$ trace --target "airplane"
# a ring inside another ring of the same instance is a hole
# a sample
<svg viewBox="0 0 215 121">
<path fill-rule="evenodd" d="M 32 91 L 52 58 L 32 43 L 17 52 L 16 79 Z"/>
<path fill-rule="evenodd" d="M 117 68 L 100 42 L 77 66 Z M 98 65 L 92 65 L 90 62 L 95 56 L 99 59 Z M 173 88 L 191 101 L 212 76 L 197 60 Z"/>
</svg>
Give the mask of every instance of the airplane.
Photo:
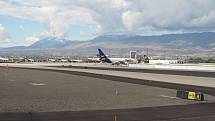
<svg viewBox="0 0 215 121">
<path fill-rule="evenodd" d="M 80 63 L 84 61 L 82 60 L 76 59 L 73 59 L 69 60 L 69 62 L 78 63 Z"/>
<path fill-rule="evenodd" d="M 109 58 L 105 55 L 101 49 L 98 49 L 99 53 L 97 56 L 98 58 L 99 56 L 99 60 L 103 62 L 110 63 L 113 65 L 117 64 L 116 65 L 122 64 L 126 64 L 124 65 L 128 64 L 128 60 L 130 59 L 126 58 Z"/>
<path fill-rule="evenodd" d="M 48 61 L 52 62 L 56 62 L 56 59 L 48 59 Z"/>
<path fill-rule="evenodd" d="M 0 57 L 0 62 L 8 62 L 9 60 L 9 58 L 6 58 Z"/>
<path fill-rule="evenodd" d="M 87 58 L 88 61 L 93 62 L 100 62 L 100 58 L 96 57 L 91 57 L 93 58 Z"/>
</svg>

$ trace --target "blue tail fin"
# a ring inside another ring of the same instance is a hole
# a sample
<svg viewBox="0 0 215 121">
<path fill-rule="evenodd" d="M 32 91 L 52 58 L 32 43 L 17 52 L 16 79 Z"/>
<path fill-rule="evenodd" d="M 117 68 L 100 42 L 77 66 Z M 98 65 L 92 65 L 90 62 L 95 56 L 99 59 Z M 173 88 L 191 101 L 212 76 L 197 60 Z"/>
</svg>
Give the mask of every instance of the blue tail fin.
<svg viewBox="0 0 215 121">
<path fill-rule="evenodd" d="M 107 57 L 106 56 L 102 51 L 101 49 L 98 49 L 100 57 L 101 56 Z"/>
<path fill-rule="evenodd" d="M 102 62 L 112 63 L 110 59 L 103 53 L 101 49 L 98 49 L 99 53 L 97 56 L 99 57 Z"/>
</svg>

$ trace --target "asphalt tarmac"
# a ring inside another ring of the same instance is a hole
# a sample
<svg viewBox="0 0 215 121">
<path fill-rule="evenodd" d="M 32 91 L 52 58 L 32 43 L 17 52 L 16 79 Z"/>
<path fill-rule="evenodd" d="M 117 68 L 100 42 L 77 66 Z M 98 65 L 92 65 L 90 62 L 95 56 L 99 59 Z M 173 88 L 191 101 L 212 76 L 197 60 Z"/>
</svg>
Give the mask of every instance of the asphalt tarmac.
<svg viewBox="0 0 215 121">
<path fill-rule="evenodd" d="M 131 81 L 128 83 L 122 82 L 123 79 L 115 78 L 117 79 L 109 78 L 94 78 L 91 74 L 91 76 L 67 73 L 62 73 L 50 71 L 11 68 L 8 70 L 4 68 L 0 68 L 0 120 L 18 120 L 23 121 L 28 120 L 43 121 L 56 120 L 71 121 L 75 120 L 108 121 L 113 120 L 122 121 L 144 120 L 148 121 L 153 120 L 198 120 L 202 119 L 207 120 L 215 119 L 215 111 L 213 110 L 214 106 L 215 96 L 205 95 L 206 101 L 201 102 L 179 99 L 175 98 L 176 93 L 175 89 L 160 88 L 155 85 L 132 84 Z M 213 89 L 210 89 L 210 93 L 213 95 Z"/>
<path fill-rule="evenodd" d="M 215 75 L 215 72 L 206 71 L 190 70 L 176 70 L 160 69 L 149 69 L 145 68 L 143 69 L 139 68 L 135 68 L 119 67 L 99 67 L 93 66 L 95 67 L 85 66 L 76 66 L 68 65 L 64 66 L 64 65 L 62 66 L 49 66 L 51 67 L 55 67 L 68 68 L 85 69 L 103 70 L 119 71 L 132 72 L 147 73 L 160 74 L 177 75 L 189 76 L 204 77 L 213 77 L 214 79 Z"/>
</svg>

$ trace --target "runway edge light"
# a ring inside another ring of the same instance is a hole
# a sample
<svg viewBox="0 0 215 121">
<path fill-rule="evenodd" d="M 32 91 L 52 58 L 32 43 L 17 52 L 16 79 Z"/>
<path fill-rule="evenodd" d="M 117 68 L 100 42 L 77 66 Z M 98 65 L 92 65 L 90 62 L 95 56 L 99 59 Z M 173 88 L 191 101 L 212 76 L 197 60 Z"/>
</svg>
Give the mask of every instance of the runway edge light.
<svg viewBox="0 0 215 121">
<path fill-rule="evenodd" d="M 177 90 L 176 98 L 177 97 L 182 99 L 195 100 L 200 101 L 204 101 L 204 94 L 200 92 L 188 91 L 181 90 Z"/>
</svg>

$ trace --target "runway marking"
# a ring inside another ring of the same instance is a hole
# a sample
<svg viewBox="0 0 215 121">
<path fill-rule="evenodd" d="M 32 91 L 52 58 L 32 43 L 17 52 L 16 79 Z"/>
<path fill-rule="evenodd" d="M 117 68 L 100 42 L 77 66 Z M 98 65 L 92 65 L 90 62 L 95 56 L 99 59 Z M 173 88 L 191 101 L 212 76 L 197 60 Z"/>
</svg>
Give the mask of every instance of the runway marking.
<svg viewBox="0 0 215 121">
<path fill-rule="evenodd" d="M 117 117 L 115 113 L 114 117 L 114 121 L 117 121 Z"/>
<path fill-rule="evenodd" d="M 202 116 L 188 117 L 183 117 L 185 118 L 181 117 L 182 118 L 178 117 L 180 118 L 171 119 L 159 120 L 155 120 L 158 121 L 174 121 L 187 120 L 194 120 L 194 119 L 198 120 L 204 118 L 214 118 L 215 116 L 215 115 L 210 115 L 206 116 Z"/>
<path fill-rule="evenodd" d="M 175 97 L 164 95 L 158 95 L 161 97 L 173 99 L 177 99 L 179 98 Z"/>
<path fill-rule="evenodd" d="M 47 84 L 44 83 L 29 83 L 30 85 L 37 86 L 42 86 Z"/>
<path fill-rule="evenodd" d="M 17 80 L 7 80 L 13 82 Z"/>
</svg>

